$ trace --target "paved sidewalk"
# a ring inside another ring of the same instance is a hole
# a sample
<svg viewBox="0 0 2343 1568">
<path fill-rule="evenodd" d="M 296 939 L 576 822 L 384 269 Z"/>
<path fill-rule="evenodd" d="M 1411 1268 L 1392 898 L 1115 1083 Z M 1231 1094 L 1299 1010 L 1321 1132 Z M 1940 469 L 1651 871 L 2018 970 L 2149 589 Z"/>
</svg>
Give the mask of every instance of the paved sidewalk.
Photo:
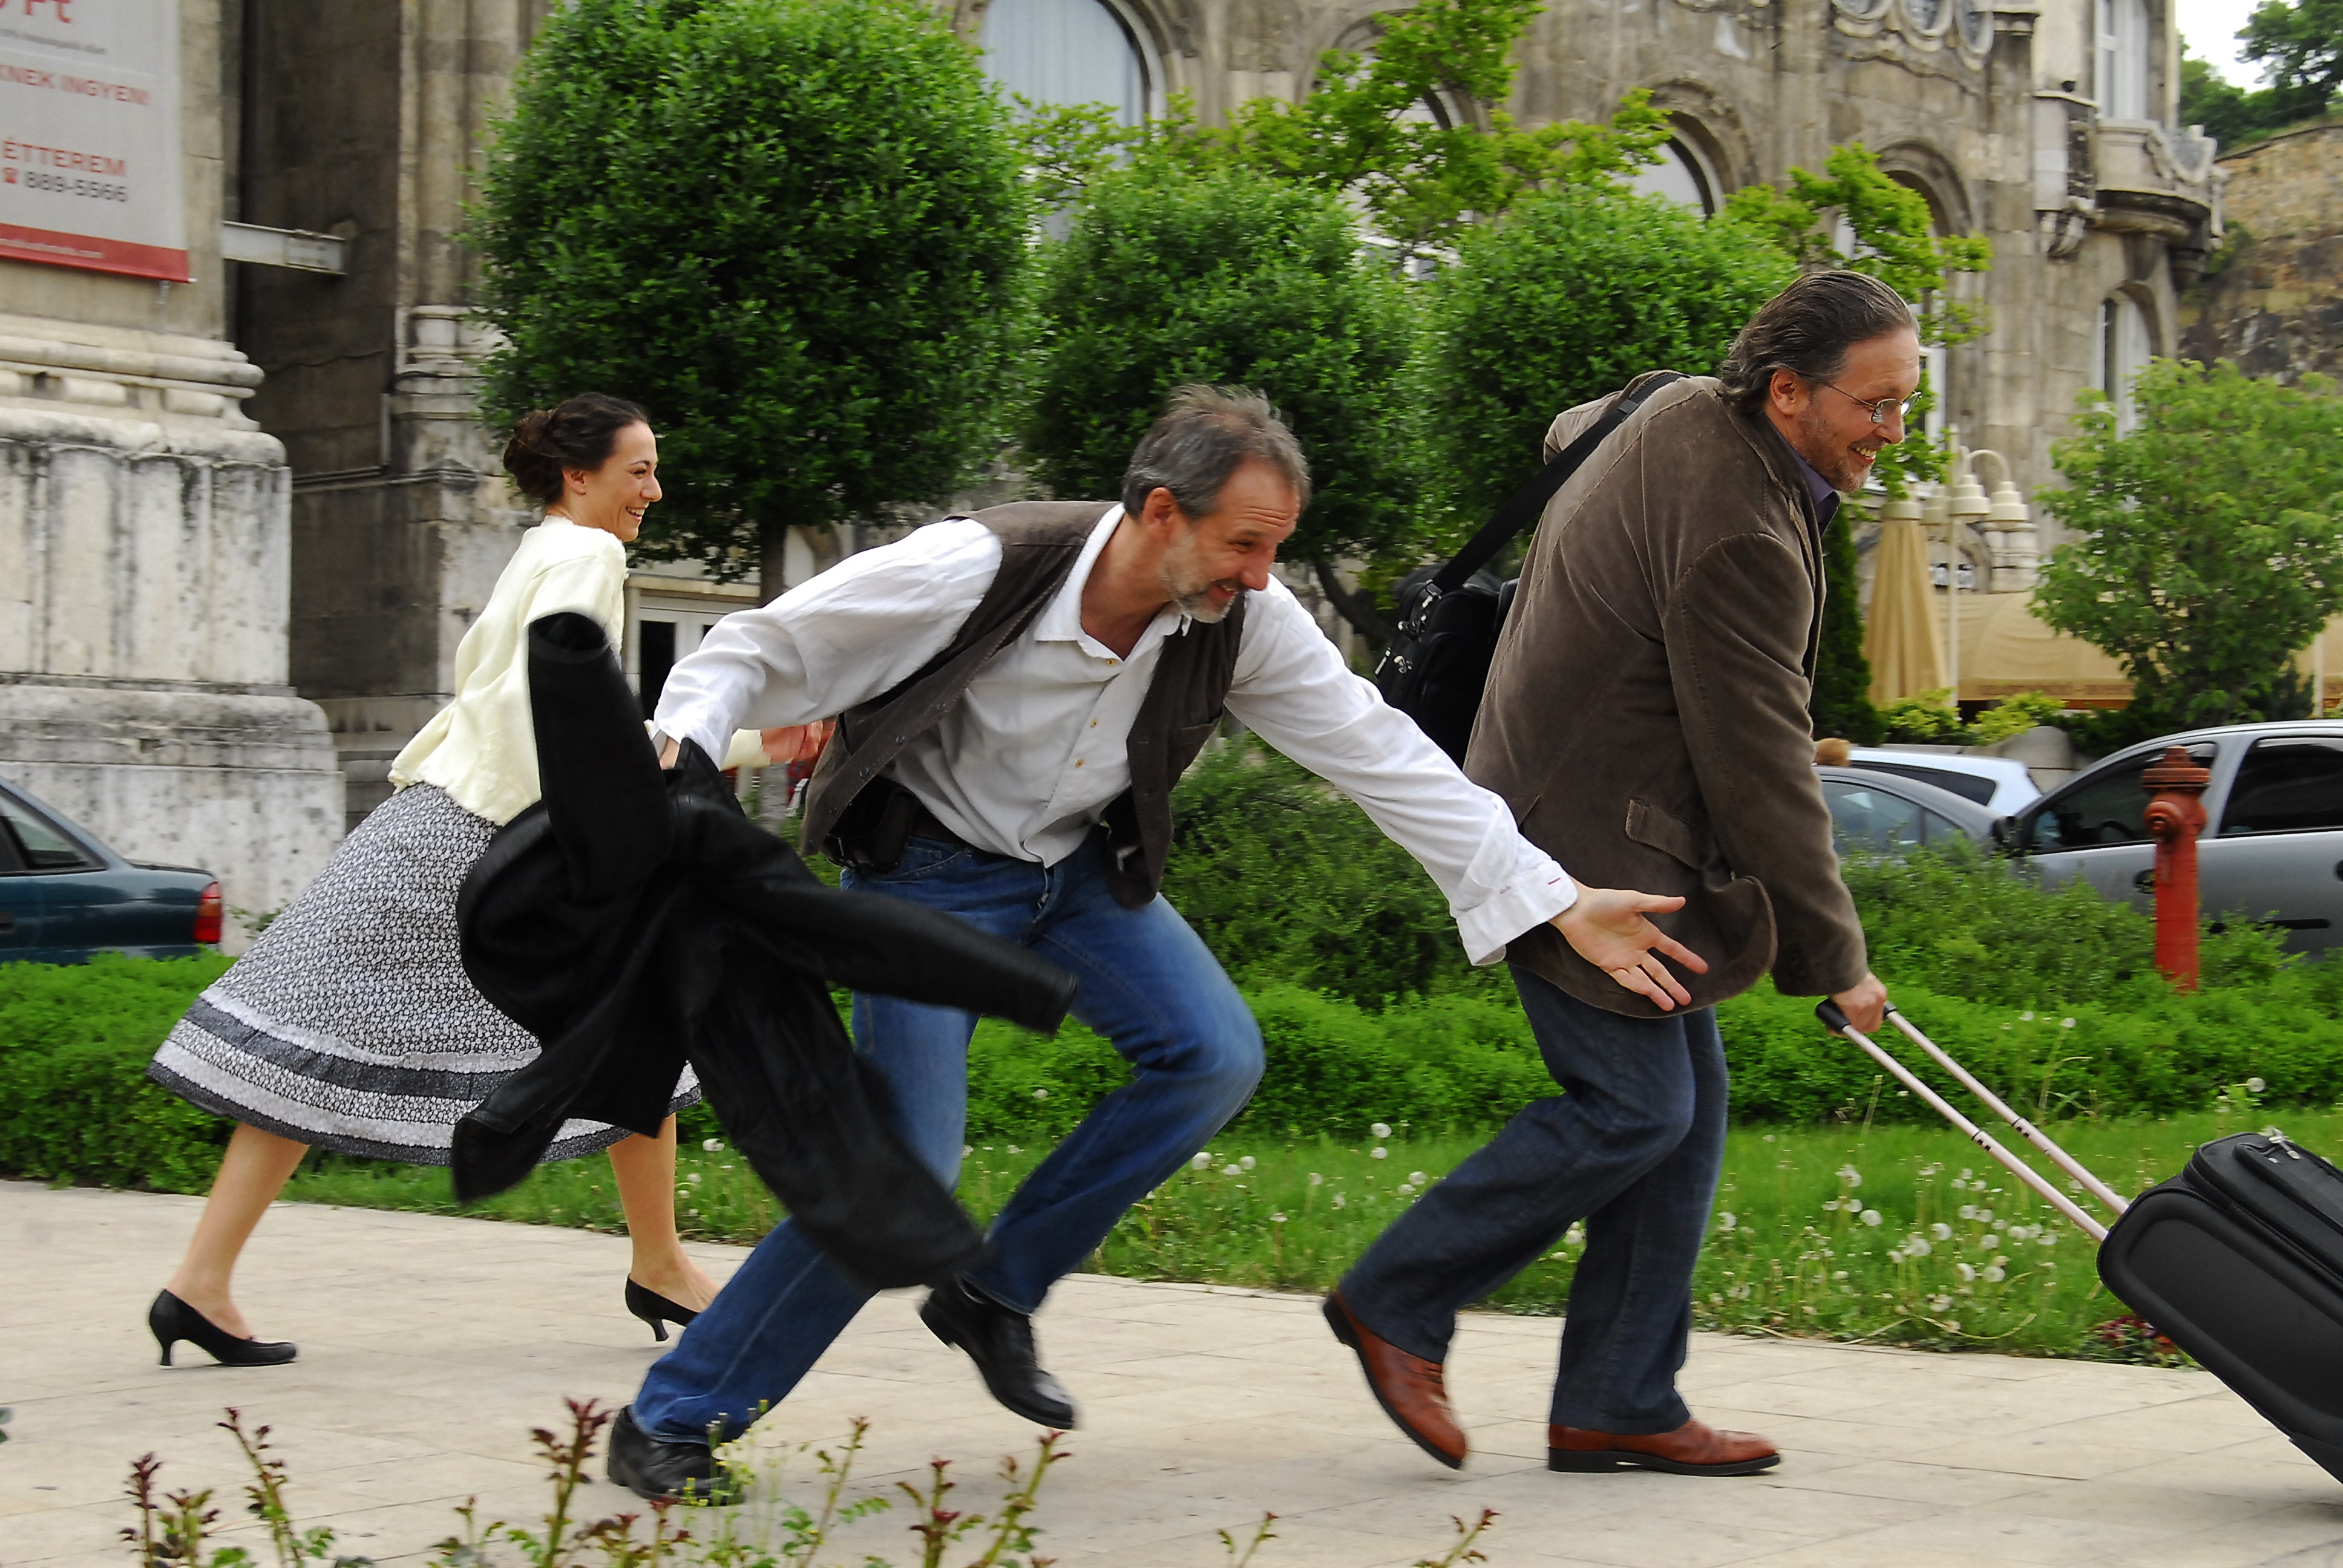
<svg viewBox="0 0 2343 1568">
<path fill-rule="evenodd" d="M 1704 1418 L 1766 1432 L 1787 1451 L 1775 1472 L 1736 1480 L 1549 1474 L 1543 1467 L 1543 1407 L 1557 1324 L 1550 1321 L 1475 1315 L 1460 1339 L 1451 1384 L 1472 1422 L 1476 1454 L 1461 1475 L 1425 1461 L 1382 1419 L 1309 1299 L 1082 1277 L 1067 1282 L 1039 1321 L 1046 1359 L 1081 1400 L 1085 1424 L 1042 1493 L 1042 1549 L 1068 1565 L 1171 1568 L 1222 1563 L 1217 1529 L 1243 1533 L 1267 1509 L 1282 1515 L 1258 1568 L 1365 1568 L 1438 1554 L 1452 1514 L 1501 1511 L 1483 1543 L 1493 1566 L 1790 1564 L 1956 1568 L 2007 1563 L 2206 1568 L 2259 1563 L 2343 1564 L 2343 1485 L 2331 1481 L 2202 1373 L 1700 1336 L 1684 1382 Z M 0 1184 L 0 1402 L 16 1412 L 0 1456 L 0 1565 L 123 1564 L 121 1483 L 130 1458 L 156 1451 L 166 1484 L 216 1486 L 226 1524 L 241 1520 L 240 1474 L 216 1418 L 226 1404 L 274 1426 L 303 1520 L 332 1524 L 339 1551 L 409 1563 L 454 1527 L 450 1506 L 475 1493 L 490 1517 L 532 1519 L 543 1494 L 528 1429 L 557 1422 L 563 1395 L 625 1401 L 655 1352 L 619 1303 L 625 1242 L 583 1232 L 422 1216 L 287 1205 L 264 1224 L 248 1258 L 244 1305 L 265 1330 L 298 1338 L 302 1360 L 285 1369 L 224 1370 L 185 1346 L 178 1369 L 157 1368 L 142 1315 L 194 1222 L 196 1200 Z M 999 1495 L 998 1457 L 1030 1451 L 1033 1432 L 989 1401 L 962 1358 L 929 1337 L 902 1292 L 870 1309 L 770 1426 L 774 1443 L 834 1440 L 858 1414 L 874 1422 L 860 1475 L 874 1492 L 949 1456 L 970 1507 Z M 854 1526 L 834 1560 L 917 1560 L 900 1510 Z M 588 1490 L 585 1508 L 611 1513 L 632 1504 L 605 1483 Z M 711 1245 L 699 1252 L 719 1273 L 741 1253 Z"/>
</svg>

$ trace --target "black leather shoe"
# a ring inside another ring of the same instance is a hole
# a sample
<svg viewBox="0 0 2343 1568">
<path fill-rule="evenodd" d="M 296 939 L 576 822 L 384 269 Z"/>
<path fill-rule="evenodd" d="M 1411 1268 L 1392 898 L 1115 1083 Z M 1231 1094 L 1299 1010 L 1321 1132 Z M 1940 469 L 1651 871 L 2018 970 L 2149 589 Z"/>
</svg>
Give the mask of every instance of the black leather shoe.
<svg viewBox="0 0 2343 1568">
<path fill-rule="evenodd" d="M 1073 1430 L 1078 1417 L 1071 1397 L 1054 1376 L 1040 1368 L 1031 1319 L 992 1300 L 960 1279 L 932 1290 L 920 1310 L 921 1320 L 941 1342 L 965 1350 L 975 1363 L 987 1388 L 1000 1403 L 1022 1418 L 1051 1429 Z"/>
<path fill-rule="evenodd" d="M 624 1299 L 627 1311 L 650 1327 L 657 1342 L 665 1343 L 669 1338 L 664 1323 L 670 1321 L 680 1327 L 690 1325 L 699 1314 L 696 1311 L 683 1307 L 663 1295 L 638 1283 L 629 1275 L 625 1283 Z"/>
<path fill-rule="evenodd" d="M 611 1430 L 607 1468 L 608 1479 L 647 1500 L 735 1501 L 734 1489 L 706 1442 L 667 1441 L 651 1436 L 636 1422 L 630 1405 L 620 1410 Z"/>
</svg>

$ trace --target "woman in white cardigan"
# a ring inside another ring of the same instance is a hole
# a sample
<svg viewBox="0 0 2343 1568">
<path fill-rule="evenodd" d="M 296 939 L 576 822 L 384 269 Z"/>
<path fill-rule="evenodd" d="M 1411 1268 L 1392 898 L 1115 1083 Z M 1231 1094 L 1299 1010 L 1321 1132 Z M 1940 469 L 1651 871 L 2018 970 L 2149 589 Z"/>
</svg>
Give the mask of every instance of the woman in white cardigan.
<svg viewBox="0 0 2343 1568">
<path fill-rule="evenodd" d="M 238 1121 L 186 1257 L 148 1314 L 166 1364 L 181 1338 L 235 1365 L 291 1362 L 294 1344 L 256 1341 L 231 1295 L 232 1272 L 246 1241 L 311 1146 L 366 1158 L 445 1165 L 454 1122 L 538 1051 L 538 1041 L 480 997 L 461 969 L 455 910 L 461 881 L 496 831 L 539 797 L 526 674 L 526 630 L 532 620 L 563 609 L 590 615 L 618 646 L 623 635 L 627 544 L 660 495 L 656 439 L 639 407 L 588 393 L 521 419 L 503 459 L 520 490 L 546 507 L 544 521 L 528 530 L 456 657 L 456 694 L 397 759 L 390 776 L 397 792 L 353 830 L 323 871 L 174 1028 L 148 1075 L 191 1102 Z M 563 1160 L 607 1149 L 633 1246 L 625 1304 L 665 1341 L 664 1321 L 689 1322 L 717 1288 L 682 1250 L 674 1220 L 676 1122 L 671 1113 L 657 1139 L 588 1121 L 566 1125 L 546 1157 Z M 755 732 L 742 732 L 726 765 L 764 759 Z M 696 1102 L 699 1091 L 687 1071 L 673 1107 Z M 785 752 L 799 741 L 795 732 L 776 732 L 774 745 Z"/>
</svg>

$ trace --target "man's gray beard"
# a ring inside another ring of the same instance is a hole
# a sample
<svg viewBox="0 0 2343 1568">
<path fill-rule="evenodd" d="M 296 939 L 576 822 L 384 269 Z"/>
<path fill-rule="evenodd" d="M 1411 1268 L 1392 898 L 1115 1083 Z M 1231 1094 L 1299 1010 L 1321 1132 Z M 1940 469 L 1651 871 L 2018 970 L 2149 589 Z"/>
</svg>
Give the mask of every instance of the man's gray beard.
<svg viewBox="0 0 2343 1568">
<path fill-rule="evenodd" d="M 1175 605 L 1188 618 L 1205 624 L 1216 624 L 1222 620 L 1248 590 L 1242 588 L 1224 605 L 1213 605 L 1211 596 L 1216 584 L 1211 581 L 1196 584 L 1166 570 L 1162 585 Z"/>
</svg>

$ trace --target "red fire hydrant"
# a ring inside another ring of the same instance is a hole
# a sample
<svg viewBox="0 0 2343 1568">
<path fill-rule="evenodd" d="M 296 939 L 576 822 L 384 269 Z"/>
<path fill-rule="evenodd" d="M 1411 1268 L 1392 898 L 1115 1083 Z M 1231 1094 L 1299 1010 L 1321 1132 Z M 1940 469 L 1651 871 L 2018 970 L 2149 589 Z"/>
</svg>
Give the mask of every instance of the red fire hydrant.
<svg viewBox="0 0 2343 1568">
<path fill-rule="evenodd" d="M 2207 820 L 2201 797 L 2210 779 L 2209 769 L 2194 763 L 2184 747 L 2167 747 L 2159 759 L 2141 773 L 2142 787 L 2152 796 L 2146 811 L 2146 827 L 2157 844 L 2155 869 L 2155 960 L 2159 970 L 2182 991 L 2195 990 L 2199 984 L 2197 838 Z"/>
</svg>

